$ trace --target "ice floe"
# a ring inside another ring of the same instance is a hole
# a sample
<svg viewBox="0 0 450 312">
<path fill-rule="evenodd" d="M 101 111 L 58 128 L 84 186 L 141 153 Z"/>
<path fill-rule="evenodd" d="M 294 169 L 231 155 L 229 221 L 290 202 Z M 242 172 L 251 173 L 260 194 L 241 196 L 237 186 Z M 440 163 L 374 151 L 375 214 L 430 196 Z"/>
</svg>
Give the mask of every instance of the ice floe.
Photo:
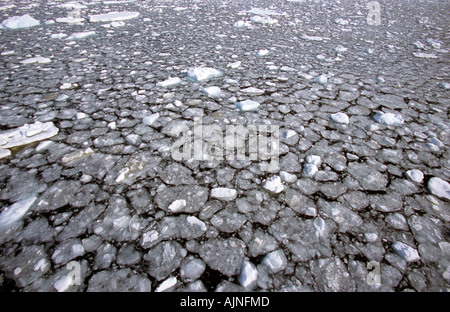
<svg viewBox="0 0 450 312">
<path fill-rule="evenodd" d="M 47 139 L 56 135 L 60 130 L 51 122 L 42 123 L 38 121 L 33 124 L 26 124 L 23 126 L 14 130 L 11 130 L 0 133 L 0 149 L 7 149 L 20 146 L 27 145 L 31 143 L 41 141 Z"/>
<path fill-rule="evenodd" d="M 239 110 L 244 111 L 257 111 L 260 105 L 258 102 L 251 100 L 246 100 L 244 101 L 235 103 L 235 105 Z"/>
<path fill-rule="evenodd" d="M 222 76 L 222 72 L 216 69 L 208 67 L 193 67 L 188 69 L 187 73 L 187 77 L 192 80 L 195 81 L 204 81 L 210 79 L 216 78 Z"/>
<path fill-rule="evenodd" d="M 376 122 L 387 125 L 391 125 L 398 126 L 403 124 L 405 122 L 404 121 L 401 115 L 399 114 L 390 113 L 378 112 L 373 118 Z"/>
<path fill-rule="evenodd" d="M 94 15 L 89 15 L 89 21 L 92 22 L 107 22 L 122 21 L 136 18 L 141 14 L 138 12 L 110 12 L 110 13 Z"/>
<path fill-rule="evenodd" d="M 156 86 L 161 87 L 168 87 L 175 86 L 181 83 L 181 79 L 178 77 L 169 77 L 169 78 L 163 81 L 157 83 Z"/>
<path fill-rule="evenodd" d="M 15 223 L 21 220 L 22 218 L 28 211 L 37 198 L 36 194 L 15 203 L 9 207 L 3 210 L 0 214 L 0 230 L 9 228 Z"/>
<path fill-rule="evenodd" d="M 428 182 L 428 188 L 431 193 L 439 197 L 444 198 L 450 200 L 450 184 L 446 181 L 438 177 L 432 177 Z"/>
</svg>

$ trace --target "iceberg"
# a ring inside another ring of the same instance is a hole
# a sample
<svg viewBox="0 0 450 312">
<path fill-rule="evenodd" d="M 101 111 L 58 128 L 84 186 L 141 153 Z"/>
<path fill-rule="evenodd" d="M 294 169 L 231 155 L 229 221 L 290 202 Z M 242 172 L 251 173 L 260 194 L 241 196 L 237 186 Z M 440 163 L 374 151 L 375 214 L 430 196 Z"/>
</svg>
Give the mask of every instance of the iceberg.
<svg viewBox="0 0 450 312">
<path fill-rule="evenodd" d="M 14 16 L 9 18 L 5 20 L 0 24 L 1 28 L 13 29 L 17 29 L 33 27 L 41 24 L 40 23 L 40 22 L 29 15 L 25 14 L 26 15 L 18 16 Z"/>
<path fill-rule="evenodd" d="M 190 68 L 187 72 L 187 77 L 192 80 L 197 82 L 206 80 L 219 77 L 222 75 L 222 72 L 213 68 L 207 67 L 192 67 L 194 68 Z"/>
</svg>

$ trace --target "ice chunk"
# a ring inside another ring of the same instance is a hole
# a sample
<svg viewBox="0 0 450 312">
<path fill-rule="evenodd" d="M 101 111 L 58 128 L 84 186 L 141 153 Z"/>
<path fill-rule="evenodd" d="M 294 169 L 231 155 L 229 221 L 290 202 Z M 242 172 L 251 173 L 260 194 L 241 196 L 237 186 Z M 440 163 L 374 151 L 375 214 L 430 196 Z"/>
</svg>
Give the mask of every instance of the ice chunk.
<svg viewBox="0 0 450 312">
<path fill-rule="evenodd" d="M 269 268 L 269 269 L 272 273 L 276 273 L 281 271 L 285 269 L 287 265 L 287 259 L 283 251 L 279 249 L 278 249 L 266 255 L 262 261 L 262 265 L 263 264 Z"/>
<path fill-rule="evenodd" d="M 216 198 L 225 201 L 230 201 L 234 200 L 237 196 L 237 192 L 235 189 L 223 188 L 215 188 L 211 190 L 211 196 L 212 198 Z"/>
<path fill-rule="evenodd" d="M 177 278 L 172 276 L 173 277 L 170 277 L 160 284 L 155 290 L 155 292 L 160 292 L 169 291 L 176 286 L 178 282 Z"/>
<path fill-rule="evenodd" d="M 251 100 L 246 100 L 244 101 L 235 103 L 235 105 L 239 110 L 244 111 L 257 111 L 260 105 L 258 102 Z"/>
<path fill-rule="evenodd" d="M 334 20 L 335 23 L 341 25 L 348 25 L 349 23 L 349 21 L 342 18 L 338 18 Z"/>
<path fill-rule="evenodd" d="M 257 56 L 264 56 L 268 54 L 269 54 L 269 50 L 265 49 L 262 49 L 257 52 L 256 53 Z"/>
<path fill-rule="evenodd" d="M 23 217 L 28 211 L 37 198 L 36 194 L 15 203 L 9 207 L 3 210 L 0 214 L 0 229 L 7 229 L 11 227 L 15 223 L 22 219 Z"/>
<path fill-rule="evenodd" d="M 305 165 L 302 172 L 304 177 L 313 177 L 318 171 L 318 167 L 315 165 L 310 163 Z"/>
<path fill-rule="evenodd" d="M 161 82 L 158 82 L 156 85 L 156 86 L 161 87 L 168 87 L 175 86 L 181 83 L 181 79 L 178 77 L 169 77 L 169 78 Z"/>
<path fill-rule="evenodd" d="M 210 97 L 214 98 L 218 98 L 222 96 L 222 92 L 220 88 L 216 86 L 209 86 L 211 87 L 201 88 L 200 91 L 206 94 Z"/>
<path fill-rule="evenodd" d="M 97 33 L 94 31 L 87 31 L 85 32 L 79 32 L 75 33 L 70 36 L 65 39 L 67 40 L 74 40 L 81 39 L 95 35 Z"/>
<path fill-rule="evenodd" d="M 277 16 L 288 15 L 284 12 L 277 11 L 270 9 L 253 8 L 245 12 L 249 14 L 262 15 L 273 16 Z"/>
<path fill-rule="evenodd" d="M 187 77 L 192 80 L 195 81 L 202 81 L 214 78 L 220 77 L 222 74 L 222 72 L 213 68 L 207 67 L 193 67 L 188 69 L 187 73 Z"/>
<path fill-rule="evenodd" d="M 40 25 L 40 22 L 29 15 L 25 14 L 26 15 L 18 16 L 14 16 L 9 18 L 5 20 L 0 24 L 3 28 L 14 29 L 18 29 L 32 27 L 39 25 Z"/>
<path fill-rule="evenodd" d="M 323 41 L 324 38 L 323 38 L 319 36 L 310 36 L 305 34 L 301 36 L 301 40 L 302 39 L 310 41 Z"/>
<path fill-rule="evenodd" d="M 278 176 L 273 176 L 269 178 L 264 182 L 264 188 L 269 191 L 277 194 L 282 192 L 283 190 L 284 192 L 284 187 L 282 183 L 281 178 Z"/>
<path fill-rule="evenodd" d="M 409 262 L 415 262 L 421 259 L 416 249 L 402 242 L 395 242 L 392 246 L 393 250 L 401 257 L 406 261 Z"/>
<path fill-rule="evenodd" d="M 226 66 L 229 67 L 233 69 L 235 69 L 239 67 L 240 67 L 240 66 L 242 62 L 240 61 L 235 61 L 237 62 L 230 63 Z"/>
<path fill-rule="evenodd" d="M 278 20 L 272 18 L 268 16 L 264 16 L 254 15 L 256 16 L 252 16 L 250 20 L 253 22 L 263 24 L 269 24 L 269 25 L 278 23 Z"/>
<path fill-rule="evenodd" d="M 411 170 L 409 170 L 406 172 L 406 176 L 411 180 L 418 183 L 422 183 L 424 177 L 423 173 L 419 170 L 415 169 Z"/>
<path fill-rule="evenodd" d="M 7 157 L 11 155 L 11 152 L 9 150 L 5 149 L 0 149 L 0 159 Z"/>
<path fill-rule="evenodd" d="M 241 92 L 253 95 L 261 95 L 265 93 L 265 91 L 264 90 L 253 87 L 250 87 L 240 90 Z"/>
<path fill-rule="evenodd" d="M 340 113 L 331 114 L 330 117 L 334 122 L 344 124 L 348 124 L 349 122 L 349 117 L 344 113 L 342 113 L 338 112 Z"/>
<path fill-rule="evenodd" d="M 39 56 L 35 57 L 34 57 L 26 59 L 20 62 L 23 64 L 31 64 L 35 63 L 42 64 L 46 64 L 51 63 L 51 59 L 50 58 L 46 58 Z"/>
<path fill-rule="evenodd" d="M 95 15 L 90 15 L 89 17 L 89 21 L 92 22 L 107 22 L 120 21 L 127 20 L 135 18 L 136 18 L 141 14 L 138 12 L 110 12 L 110 13 Z"/>
<path fill-rule="evenodd" d="M 149 126 L 153 125 L 160 116 L 159 113 L 154 113 L 156 114 L 152 114 L 143 118 L 143 124 Z"/>
<path fill-rule="evenodd" d="M 198 258 L 192 257 L 194 256 L 190 256 L 182 261 L 180 268 L 180 276 L 182 280 L 186 282 L 190 282 L 194 281 L 200 277 L 204 272 L 206 268 L 206 265 L 204 261 Z"/>
<path fill-rule="evenodd" d="M 429 58 L 434 59 L 438 58 L 435 54 L 431 53 L 426 53 L 414 52 L 413 55 L 418 58 Z"/>
<path fill-rule="evenodd" d="M 239 20 L 241 21 L 237 21 L 234 25 L 234 27 L 241 28 L 253 28 L 253 27 L 249 21 L 245 21 Z"/>
<path fill-rule="evenodd" d="M 240 274 L 239 279 L 240 284 L 247 290 L 251 290 L 255 288 L 257 284 L 258 272 L 254 264 L 248 261 L 244 261 L 242 265 Z"/>
<path fill-rule="evenodd" d="M 431 193 L 439 197 L 444 198 L 450 200 L 450 185 L 447 181 L 441 180 L 443 179 L 436 177 L 434 177 L 429 180 L 428 184 L 428 188 Z"/>
<path fill-rule="evenodd" d="M 81 23 L 86 19 L 82 18 L 68 17 L 63 17 L 61 18 L 56 18 L 56 22 L 61 23 L 76 24 Z"/>
<path fill-rule="evenodd" d="M 326 84 L 328 81 L 328 77 L 327 79 L 326 75 L 322 75 L 324 74 L 317 76 L 314 80 L 314 81 L 319 83 L 322 84 Z"/>
<path fill-rule="evenodd" d="M 320 156 L 314 155 L 310 155 L 306 157 L 306 162 L 310 164 L 312 164 L 318 167 L 318 165 L 319 167 L 322 161 Z"/>
<path fill-rule="evenodd" d="M 405 122 L 400 114 L 388 113 L 379 112 L 373 117 L 376 122 L 388 125 L 392 125 L 397 126 L 401 125 Z"/>
<path fill-rule="evenodd" d="M 182 211 L 182 210 L 186 205 L 186 201 L 183 199 L 179 200 L 176 200 L 173 202 L 168 206 L 168 210 L 175 213 L 178 212 Z"/>
<path fill-rule="evenodd" d="M 27 124 L 17 129 L 0 133 L 0 148 L 5 149 L 26 145 L 35 142 L 41 141 L 47 139 L 56 135 L 59 131 L 52 122 L 42 123 L 38 121 L 33 124 Z"/>
</svg>

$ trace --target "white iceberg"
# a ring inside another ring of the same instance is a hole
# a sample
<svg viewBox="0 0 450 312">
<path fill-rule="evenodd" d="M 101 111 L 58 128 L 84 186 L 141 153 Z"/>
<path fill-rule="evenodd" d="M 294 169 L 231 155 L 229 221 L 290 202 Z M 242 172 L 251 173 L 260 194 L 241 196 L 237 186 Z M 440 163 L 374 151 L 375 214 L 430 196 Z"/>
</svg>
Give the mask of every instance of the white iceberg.
<svg viewBox="0 0 450 312">
<path fill-rule="evenodd" d="M 450 200 L 450 184 L 446 181 L 442 179 L 437 177 L 432 177 L 428 182 L 428 188 L 431 193 L 439 197 L 444 198 Z"/>
<path fill-rule="evenodd" d="M 27 28 L 36 26 L 40 25 L 40 21 L 37 20 L 27 14 L 20 16 L 14 16 L 9 18 L 5 20 L 0 24 L 0 28 L 15 29 Z"/>
<path fill-rule="evenodd" d="M 335 123 L 348 124 L 349 122 L 349 118 L 345 113 L 337 112 L 339 113 L 331 114 L 330 116 L 331 120 L 335 122 Z"/>
<path fill-rule="evenodd" d="M 110 12 L 110 13 L 95 15 L 90 15 L 89 17 L 89 21 L 92 22 L 107 22 L 122 21 L 136 18 L 141 14 L 138 12 Z"/>
</svg>

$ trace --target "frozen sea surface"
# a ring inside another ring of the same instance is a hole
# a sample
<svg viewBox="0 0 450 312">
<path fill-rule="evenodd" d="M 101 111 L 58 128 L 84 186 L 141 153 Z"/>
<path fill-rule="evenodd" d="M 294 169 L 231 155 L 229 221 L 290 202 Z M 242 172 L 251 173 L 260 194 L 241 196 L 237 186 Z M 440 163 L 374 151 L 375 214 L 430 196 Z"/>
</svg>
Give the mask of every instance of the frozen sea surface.
<svg viewBox="0 0 450 312">
<path fill-rule="evenodd" d="M 156 291 L 448 291 L 450 279 L 450 165 L 448 149 L 450 145 L 448 56 L 448 1 L 380 1 L 380 23 L 370 19 L 367 1 L 258 0 L 52 1 L 19 1 L 0 1 L 0 290 L 31 291 Z M 73 268 L 79 270 L 79 284 L 72 279 Z"/>
</svg>

